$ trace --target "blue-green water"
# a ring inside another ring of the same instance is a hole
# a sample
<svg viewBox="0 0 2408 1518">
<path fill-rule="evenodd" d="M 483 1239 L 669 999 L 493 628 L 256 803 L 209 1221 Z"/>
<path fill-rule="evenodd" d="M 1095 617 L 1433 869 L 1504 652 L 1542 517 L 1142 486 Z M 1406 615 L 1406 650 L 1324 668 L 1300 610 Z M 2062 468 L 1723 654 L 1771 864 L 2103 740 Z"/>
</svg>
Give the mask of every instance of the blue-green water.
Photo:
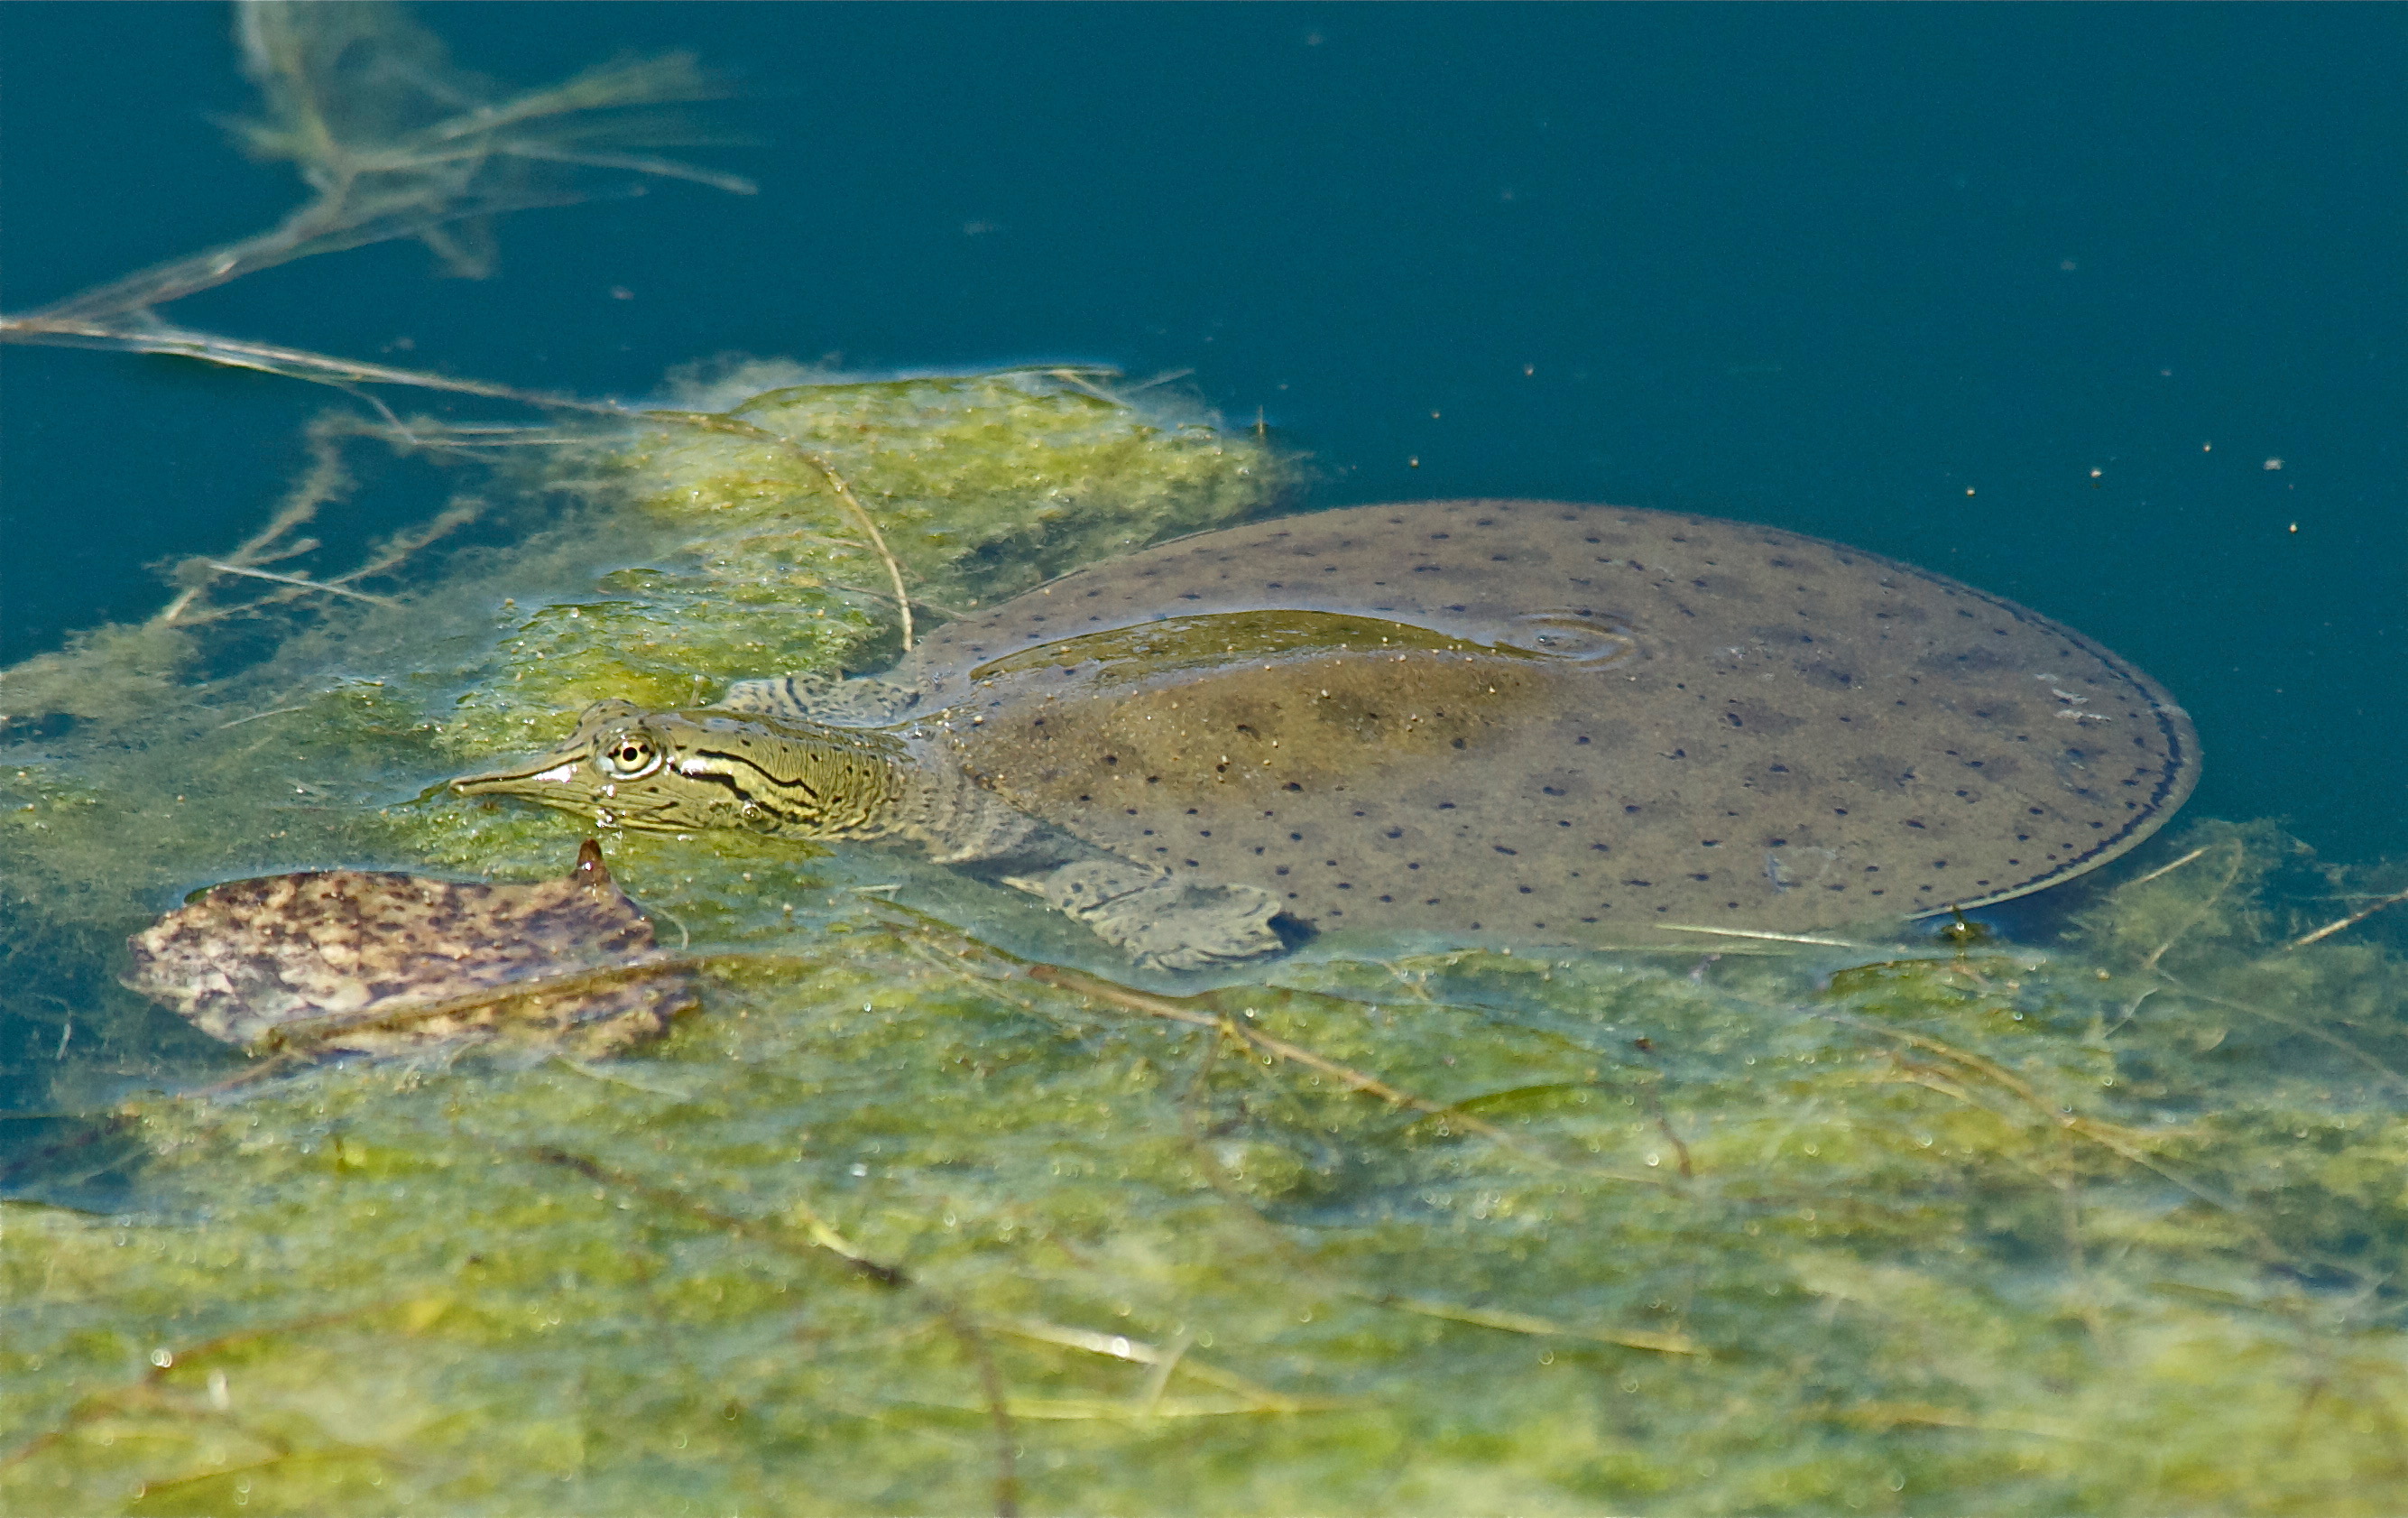
<svg viewBox="0 0 2408 1518">
<path fill-rule="evenodd" d="M 1146 376 L 1175 368 L 1234 420 L 1263 413 L 1324 470 L 1316 503 L 1498 493 L 1678 505 L 1833 536 L 1956 575 L 2071 622 L 2157 673 L 2196 715 L 2209 763 L 2195 806 L 2221 817 L 2281 817 L 2329 857 L 2408 852 L 2408 514 L 2401 503 L 2408 243 L 2408 13 L 2398 7 L 716 7 L 447 6 L 441 22 L 460 59 L 523 84 L 620 50 L 695 49 L 744 92 L 726 114 L 760 144 L 705 155 L 762 183 L 751 199 L 674 185 L 638 201 L 515 218 L 492 281 L 435 280 L 414 244 L 303 263 L 178 307 L 190 325 L 529 385 L 642 395 L 669 365 L 732 349 L 879 368 L 1085 358 Z M 291 202 L 286 170 L 242 164 L 208 123 L 247 106 L 215 7 L 13 5 L 3 10 L 6 305 L 16 310 L 265 224 Z M 12 350 L 7 359 L 0 659 L 51 647 L 64 630 L 154 606 L 153 558 L 223 547 L 286 480 L 294 424 L 324 398 L 274 382 L 79 354 Z"/>
<path fill-rule="evenodd" d="M 734 350 L 875 371 L 1086 360 L 1188 378 L 1129 402 L 1076 372 L 780 389 L 737 434 L 686 416 L 513 441 L 517 470 L 393 459 L 340 394 L 173 360 L 18 346 L 0 351 L 0 663 L 12 662 L 0 826 L 0 1509 L 148 1512 L 1148 1511 L 2390 1512 L 2406 1494 L 2408 1144 L 2408 885 L 2401 465 L 2402 9 L 452 7 L 429 12 L 464 63 L 532 85 L 621 49 L 687 47 L 737 72 L 747 146 L 681 150 L 761 183 L 741 199 L 692 186 L 509 219 L 494 279 L 441 280 L 407 242 L 307 261 L 174 305 L 185 325 L 529 386 L 643 397 L 673 365 Z M 331 862 L 528 879 L 565 869 L 577 822 L 418 792 L 607 693 L 664 704 L 725 677 L 850 660 L 894 631 L 853 531 L 798 448 L 849 475 L 929 605 L 974 605 L 1131 542 L 1259 511 L 1306 453 L 1300 506 L 1484 492 L 1683 506 L 1832 536 L 1943 571 L 2058 615 L 2152 671 L 2198 717 L 2208 775 L 2186 817 L 2113 869 L 1996 915 L 2000 939 L 1794 942 L 1771 953 L 1360 953 L 1326 943 L 1208 987 L 1136 976 L 1057 916 L 898 856 L 734 838 L 606 837 L 609 867 L 700 967 L 704 1007 L 664 1042 L 606 1063 L 420 1061 L 295 1071 L 218 1097 L 193 1088 L 258 1070 L 120 987 L 125 935 L 197 884 Z M 250 108 L 215 7 L 0 7 L 7 311 L 268 225 L 294 198 L 286 167 L 244 166 L 208 123 Z M 299 602 L 256 622 L 115 631 L 46 658 L 79 628 L 147 618 L 169 593 L 150 564 L 231 549 L 290 484 L 330 403 L 364 489 L 320 513 L 321 551 L 244 561 L 327 575 L 460 489 L 485 502 L 468 550 L 363 581 L 398 604 Z M 460 422 L 527 412 L 391 390 L 394 405 Z M 494 441 L 420 420 L 417 443 Z"/>
</svg>

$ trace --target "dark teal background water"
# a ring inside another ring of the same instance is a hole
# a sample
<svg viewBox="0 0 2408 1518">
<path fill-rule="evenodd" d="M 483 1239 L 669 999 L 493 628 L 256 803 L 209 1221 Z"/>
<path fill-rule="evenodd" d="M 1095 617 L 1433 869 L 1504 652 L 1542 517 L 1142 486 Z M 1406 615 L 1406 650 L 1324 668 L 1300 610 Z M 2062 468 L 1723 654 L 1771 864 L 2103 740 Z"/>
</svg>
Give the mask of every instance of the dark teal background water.
<svg viewBox="0 0 2408 1518">
<path fill-rule="evenodd" d="M 2196 714 L 2209 760 L 2200 811 L 2282 817 L 2333 858 L 2408 854 L 2408 531 L 2401 430 L 2408 414 L 2408 10 L 2395 7 L 452 6 L 428 10 L 463 62 L 525 85 L 625 51 L 688 46 L 736 74 L 744 95 L 726 113 L 761 145 L 709 156 L 762 182 L 753 199 L 670 185 L 643 199 L 518 218 L 492 282 L 432 280 L 423 249 L 388 246 L 294 267 L 175 307 L 185 325 L 536 386 L 639 395 L 671 364 L 732 349 L 880 368 L 1100 359 L 1141 376 L 1175 368 L 1235 422 L 1263 414 L 1321 468 L 1316 504 L 1469 493 L 1554 496 L 1706 510 L 1843 539 L 1956 575 L 2071 622 L 2150 669 Z M 155 607 L 151 560 L 227 546 L 258 521 L 296 462 L 295 427 L 329 393 L 162 360 L 11 348 L 0 375 L 0 660 L 51 647 L 71 629 Z M 297 198 L 283 168 L 244 164 L 208 123 L 249 103 L 215 6 L 0 6 L 0 296 L 12 310 L 265 225 Z"/>
</svg>

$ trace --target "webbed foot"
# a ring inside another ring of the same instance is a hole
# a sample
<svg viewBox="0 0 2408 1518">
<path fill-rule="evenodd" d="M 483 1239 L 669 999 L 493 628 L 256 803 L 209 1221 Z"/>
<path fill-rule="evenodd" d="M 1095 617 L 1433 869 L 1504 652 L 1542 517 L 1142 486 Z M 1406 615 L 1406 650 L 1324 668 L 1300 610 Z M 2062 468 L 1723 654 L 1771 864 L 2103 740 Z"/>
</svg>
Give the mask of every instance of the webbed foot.
<svg viewBox="0 0 2408 1518">
<path fill-rule="evenodd" d="M 1114 859 L 1090 859 L 1065 864 L 1040 875 L 1009 877 L 1006 883 L 1038 895 L 1125 953 L 1141 967 L 1191 971 L 1254 959 L 1281 950 L 1285 945 L 1269 921 L 1281 909 L 1272 894 L 1253 887 L 1203 885 L 1179 880 L 1148 867 Z"/>
</svg>

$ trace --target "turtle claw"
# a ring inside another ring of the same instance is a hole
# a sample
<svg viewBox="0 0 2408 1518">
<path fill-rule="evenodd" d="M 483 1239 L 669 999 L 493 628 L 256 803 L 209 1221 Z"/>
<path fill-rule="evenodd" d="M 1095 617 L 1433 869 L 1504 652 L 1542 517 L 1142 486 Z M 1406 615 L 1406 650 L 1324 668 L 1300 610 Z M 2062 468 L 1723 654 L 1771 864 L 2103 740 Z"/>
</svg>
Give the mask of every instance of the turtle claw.
<svg viewBox="0 0 2408 1518">
<path fill-rule="evenodd" d="M 1255 959 L 1280 951 L 1286 945 L 1270 922 L 1281 909 L 1272 894 L 1253 887 L 1203 885 L 1178 880 L 1148 867 L 1115 859 L 1088 859 L 1066 864 L 1040 875 L 1010 877 L 1006 883 L 1035 894 L 1079 921 L 1143 967 L 1176 971 L 1196 970 Z"/>
<path fill-rule="evenodd" d="M 1144 967 L 1178 971 L 1200 970 L 1252 960 L 1281 951 L 1286 945 L 1268 921 L 1280 908 L 1268 892 L 1244 886 L 1197 887 L 1166 881 L 1158 888 L 1128 900 L 1128 915 L 1088 920 L 1089 926 Z"/>
</svg>

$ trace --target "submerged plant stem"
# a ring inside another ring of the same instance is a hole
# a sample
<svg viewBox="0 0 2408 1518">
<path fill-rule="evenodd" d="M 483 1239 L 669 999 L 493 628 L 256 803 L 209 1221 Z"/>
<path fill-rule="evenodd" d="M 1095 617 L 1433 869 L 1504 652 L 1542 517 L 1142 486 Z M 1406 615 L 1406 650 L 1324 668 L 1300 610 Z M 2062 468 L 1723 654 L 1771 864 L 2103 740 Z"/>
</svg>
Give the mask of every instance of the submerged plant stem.
<svg viewBox="0 0 2408 1518">
<path fill-rule="evenodd" d="M 2206 846 L 2194 848 L 2169 863 L 2135 878 L 2129 885 L 2136 886 L 2146 884 L 2180 869 L 2200 858 L 2209 851 Z"/>
<path fill-rule="evenodd" d="M 2179 926 L 2143 958 L 2140 967 L 2143 973 L 2155 973 L 2163 958 L 2183 936 L 2209 918 L 2216 904 L 2238 877 L 2247 857 L 2245 850 L 2236 845 L 2231 847 L 2232 860 L 2224 877 Z"/>
<path fill-rule="evenodd" d="M 310 591 L 350 598 L 379 606 L 390 608 L 399 604 L 390 599 L 359 591 L 338 584 L 314 581 L 303 577 L 281 574 L 246 566 L 210 559 L 207 566 L 221 573 L 253 578 Z"/>
<path fill-rule="evenodd" d="M 1078 972 L 1040 963 L 1027 969 L 1028 977 L 1149 1016 L 1216 1031 L 1230 1041 L 1328 1076 L 1348 1090 L 1377 1098 L 1392 1106 L 1426 1114 L 1524 1156 L 1555 1166 L 1568 1164 L 1536 1149 L 1510 1132 L 1455 1106 L 1407 1092 L 1303 1047 L 1249 1027 L 1227 1014 L 1194 1012 L 1172 1002 Z M 1578 1167 L 1622 1180 L 1660 1186 L 1670 1184 L 1668 1179 Z"/>
<path fill-rule="evenodd" d="M 2364 921 L 2389 907 L 2408 901 L 2408 890 L 2401 890 L 2380 899 L 2362 909 L 2293 940 L 2284 946 L 2287 949 L 2297 949 L 2317 942 Z"/>
<path fill-rule="evenodd" d="M 806 462 L 823 475 L 831 489 L 869 539 L 869 544 L 886 571 L 898 610 L 902 650 L 909 653 L 914 645 L 914 625 L 910 600 L 900 566 L 873 518 L 844 478 L 824 455 L 805 448 L 782 435 L 737 417 L 716 413 L 649 410 L 640 415 L 763 441 Z"/>
<path fill-rule="evenodd" d="M 976 1367 L 996 1435 L 996 1511 L 999 1518 L 1015 1518 L 1019 1506 L 1015 1434 L 1004 1381 L 975 1319 L 953 1300 L 920 1284 L 901 1266 L 876 1260 L 855 1247 L 808 1205 L 796 1199 L 790 1208 L 803 1220 L 810 1247 L 837 1256 L 855 1274 L 880 1286 L 918 1294 L 962 1346 Z M 790 1250 L 794 1244 L 785 1230 L 759 1220 L 723 1211 L 679 1192 L 606 1165 L 595 1159 L 555 1147 L 542 1147 L 529 1151 L 529 1157 L 542 1164 L 566 1169 L 600 1185 L 627 1192 L 728 1232 Z"/>
</svg>

